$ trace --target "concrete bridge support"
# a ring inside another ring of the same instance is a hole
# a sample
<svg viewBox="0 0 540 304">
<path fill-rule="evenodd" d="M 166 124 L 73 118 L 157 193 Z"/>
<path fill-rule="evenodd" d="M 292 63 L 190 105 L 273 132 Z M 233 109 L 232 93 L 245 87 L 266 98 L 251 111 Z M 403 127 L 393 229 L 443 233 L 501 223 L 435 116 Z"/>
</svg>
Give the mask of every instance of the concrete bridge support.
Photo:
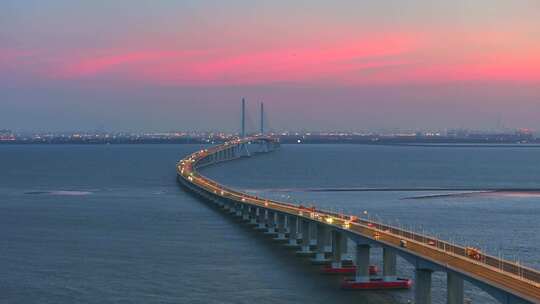
<svg viewBox="0 0 540 304">
<path fill-rule="evenodd" d="M 247 143 L 243 143 L 239 145 L 238 144 L 237 156 L 240 157 L 250 157 L 251 155 L 249 150 L 248 145 Z"/>
<path fill-rule="evenodd" d="M 267 209 L 267 230 L 265 233 L 265 234 L 272 235 L 276 233 L 276 213 L 275 211 L 271 211 Z"/>
<path fill-rule="evenodd" d="M 302 243 L 300 251 L 296 252 L 299 254 L 305 255 L 309 255 L 313 253 L 311 250 L 310 245 L 311 236 L 310 221 L 302 219 L 301 221 L 302 231 Z"/>
<path fill-rule="evenodd" d="M 228 204 L 227 202 L 223 200 L 220 200 L 219 199 L 218 204 L 221 208 L 222 209 L 226 211 L 227 209 L 228 211 Z"/>
<path fill-rule="evenodd" d="M 332 253 L 331 242 L 331 231 L 326 225 L 319 223 L 317 226 L 317 252 L 314 259 L 311 261 L 316 264 L 324 264 L 330 262 L 331 260 L 327 258 L 327 253 Z"/>
<path fill-rule="evenodd" d="M 252 206 L 250 206 L 249 209 L 249 225 L 254 226 L 258 225 L 257 224 L 258 212 L 259 208 Z"/>
<path fill-rule="evenodd" d="M 356 282 L 369 282 L 370 278 L 369 276 L 370 256 L 370 245 L 362 244 L 357 244 L 356 247 Z"/>
<path fill-rule="evenodd" d="M 247 205 L 242 205 L 241 208 L 242 220 L 245 222 L 249 222 L 250 218 L 250 209 L 251 207 Z"/>
<path fill-rule="evenodd" d="M 427 269 L 417 268 L 415 272 L 415 304 L 431 304 L 432 296 L 431 290 L 432 280 L 432 269 Z"/>
<path fill-rule="evenodd" d="M 395 281 L 397 278 L 397 259 L 395 250 L 388 247 L 383 247 L 383 277 L 385 281 Z"/>
<path fill-rule="evenodd" d="M 266 210 L 262 208 L 258 207 L 257 210 L 258 215 L 257 216 L 257 225 L 255 229 L 261 231 L 266 230 Z"/>
<path fill-rule="evenodd" d="M 236 213 L 237 205 L 237 203 L 230 203 L 229 206 L 229 213 L 233 215 L 237 214 Z"/>
<path fill-rule="evenodd" d="M 217 197 L 216 202 L 217 206 L 223 209 L 224 209 L 225 204 L 223 200 L 218 198 Z"/>
<path fill-rule="evenodd" d="M 286 215 L 283 213 L 277 213 L 277 228 L 276 226 L 277 237 L 273 239 L 277 241 L 285 241 L 287 240 L 285 234 L 286 233 L 285 228 Z"/>
<path fill-rule="evenodd" d="M 334 268 L 341 268 L 342 266 L 341 260 L 342 256 L 342 234 L 340 231 L 334 230 L 332 232 L 332 253 L 333 251 L 331 267 Z"/>
<path fill-rule="evenodd" d="M 317 240 L 317 224 L 314 222 L 310 222 L 309 227 L 310 233 L 310 237 L 309 244 L 312 246 L 316 246 L 318 245 Z"/>
<path fill-rule="evenodd" d="M 298 217 L 294 216 L 289 216 L 288 219 L 289 236 L 289 240 L 287 244 L 287 246 L 292 247 L 296 247 L 299 245 L 298 242 L 299 233 L 298 232 Z"/>
<path fill-rule="evenodd" d="M 345 233 L 341 233 L 341 244 L 340 242 L 341 248 L 341 262 L 347 261 L 350 263 L 352 263 L 352 258 L 350 254 L 349 253 L 349 239 L 346 235 Z"/>
<path fill-rule="evenodd" d="M 232 202 L 228 202 L 227 204 L 226 202 L 226 206 L 225 210 L 230 214 L 233 214 L 234 215 L 236 211 L 235 209 L 236 205 L 236 203 Z"/>
<path fill-rule="evenodd" d="M 229 213 L 234 213 L 234 209 L 235 203 L 230 201 L 227 201 L 224 206 L 224 209 Z"/>
<path fill-rule="evenodd" d="M 221 206 L 223 210 L 228 211 L 229 211 L 229 210 L 231 207 L 232 203 L 226 200 L 224 201 L 219 205 Z"/>
<path fill-rule="evenodd" d="M 463 279 L 459 274 L 449 271 L 447 273 L 447 304 L 464 304 L 464 283 Z"/>
<path fill-rule="evenodd" d="M 234 215 L 237 217 L 242 218 L 243 214 L 243 208 L 246 206 L 242 204 L 236 204 L 235 207 L 234 211 Z"/>
</svg>

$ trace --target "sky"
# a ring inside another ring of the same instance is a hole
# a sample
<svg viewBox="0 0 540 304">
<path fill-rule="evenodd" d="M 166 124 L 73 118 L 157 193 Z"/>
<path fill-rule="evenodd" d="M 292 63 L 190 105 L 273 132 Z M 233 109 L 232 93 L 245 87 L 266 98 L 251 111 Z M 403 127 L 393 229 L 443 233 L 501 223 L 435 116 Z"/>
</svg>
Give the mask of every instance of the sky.
<svg viewBox="0 0 540 304">
<path fill-rule="evenodd" d="M 92 0 L 2 0 L 0 4 L 0 127 L 20 131 L 106 130 L 110 131 L 239 130 L 240 98 L 246 97 L 253 127 L 257 124 L 257 103 L 264 101 L 270 127 L 275 130 L 366 130 L 462 128 L 491 129 L 500 127 L 540 129 L 540 2 L 536 0 L 458 0 L 450 1 L 416 0 L 252 1 Z"/>
</svg>

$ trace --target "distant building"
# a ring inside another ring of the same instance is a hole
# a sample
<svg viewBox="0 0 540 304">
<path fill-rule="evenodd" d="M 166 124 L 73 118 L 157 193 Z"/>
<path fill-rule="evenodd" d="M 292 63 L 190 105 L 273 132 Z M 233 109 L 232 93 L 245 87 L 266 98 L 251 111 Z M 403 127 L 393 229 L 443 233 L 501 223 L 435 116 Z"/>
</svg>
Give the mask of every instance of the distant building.
<svg viewBox="0 0 540 304">
<path fill-rule="evenodd" d="M 5 129 L 0 129 L 0 141 L 15 141 L 16 139 L 15 135 L 13 134 L 11 130 Z"/>
</svg>

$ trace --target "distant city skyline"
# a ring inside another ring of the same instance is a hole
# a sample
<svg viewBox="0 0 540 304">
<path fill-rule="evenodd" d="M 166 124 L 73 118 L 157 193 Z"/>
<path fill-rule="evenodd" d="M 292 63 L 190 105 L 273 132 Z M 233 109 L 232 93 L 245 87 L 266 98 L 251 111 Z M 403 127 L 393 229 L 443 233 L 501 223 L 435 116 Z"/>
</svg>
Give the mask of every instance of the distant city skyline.
<svg viewBox="0 0 540 304">
<path fill-rule="evenodd" d="M 442 137 L 463 138 L 471 136 L 492 136 L 496 137 L 500 135 L 540 136 L 540 132 L 530 129 L 525 128 L 513 129 L 506 128 L 502 129 L 417 129 L 413 130 L 409 129 L 367 130 L 283 130 L 265 129 L 263 133 L 278 136 L 329 136 L 333 137 L 346 136 L 370 136 L 393 137 L 409 137 L 413 136 L 422 137 Z M 235 131 L 213 130 L 177 130 L 155 131 L 137 131 L 93 130 L 76 130 L 54 131 L 43 130 L 37 131 L 18 131 L 10 129 L 0 129 L 0 139 L 10 139 L 17 138 L 21 139 L 38 138 L 82 138 L 87 137 L 91 138 L 134 137 L 153 137 L 174 138 L 178 137 L 223 138 L 241 137 L 242 132 L 239 130 Z M 246 130 L 246 135 L 258 135 L 262 132 L 250 128 Z"/>
<path fill-rule="evenodd" d="M 362 2 L 355 1 L 259 2 L 236 0 L 227 2 L 122 0 L 104 3 L 68 0 L 46 1 L 31 0 L 23 1 L 7 0 L 0 3 L 0 127 L 21 131 L 111 130 L 116 131 L 221 130 L 238 131 L 239 101 L 244 96 L 253 114 L 260 101 L 265 102 L 271 128 L 278 130 L 298 130 L 468 129 L 524 128 L 540 130 L 540 5 L 536 0 L 429 1 L 425 0 Z"/>
</svg>

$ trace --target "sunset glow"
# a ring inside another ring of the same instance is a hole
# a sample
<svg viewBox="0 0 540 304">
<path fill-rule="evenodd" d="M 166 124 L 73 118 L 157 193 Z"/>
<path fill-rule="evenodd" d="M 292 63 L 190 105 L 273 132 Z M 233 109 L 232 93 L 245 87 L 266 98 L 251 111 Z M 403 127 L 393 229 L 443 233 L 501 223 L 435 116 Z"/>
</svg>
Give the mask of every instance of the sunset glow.
<svg viewBox="0 0 540 304">
<path fill-rule="evenodd" d="M 299 108 L 315 102 L 323 110 L 327 103 L 317 91 L 329 89 L 344 106 L 356 103 L 359 111 L 375 99 L 387 100 L 403 95 L 403 87 L 422 86 L 418 96 L 408 100 L 395 99 L 392 103 L 414 108 L 441 86 L 461 86 L 475 96 L 474 100 L 459 100 L 473 108 L 494 102 L 486 86 L 492 85 L 503 91 L 498 97 L 518 96 L 512 102 L 524 103 L 531 108 L 540 98 L 532 94 L 540 84 L 540 15 L 537 2 L 525 0 L 512 2 L 492 1 L 437 3 L 420 0 L 405 4 L 387 2 L 364 4 L 348 1 L 332 4 L 320 1 L 291 5 L 279 1 L 269 4 L 233 1 L 230 5 L 183 1 L 174 4 L 152 3 L 140 0 L 125 5 L 120 1 L 100 6 L 96 4 L 61 1 L 48 5 L 38 1 L 3 3 L 0 15 L 0 83 L 13 94 L 12 104 L 38 104 L 34 97 L 15 97 L 26 95 L 35 88 L 61 90 L 92 86 L 97 94 L 103 90 L 125 90 L 127 95 L 118 99 L 128 100 L 133 86 L 141 87 L 198 88 L 209 94 L 223 96 L 217 88 L 228 88 L 227 99 L 237 99 L 248 92 L 255 98 L 263 97 L 263 88 L 270 87 L 305 89 L 300 95 L 281 95 L 280 98 L 295 98 Z M 354 101 L 367 88 L 376 88 L 385 94 L 375 93 L 362 102 Z M 436 97 L 444 103 L 455 102 L 454 89 Z M 341 88 L 361 90 L 355 93 L 335 93 Z M 517 86 L 523 86 L 526 94 L 516 94 Z M 116 12 L 124 10 L 124 14 L 120 20 Z M 325 121 L 327 116 L 321 115 L 318 119 Z M 156 101 L 169 99 L 157 97 Z M 69 102 L 77 102 L 74 96 Z"/>
<path fill-rule="evenodd" d="M 294 48 L 280 48 L 265 50 L 240 50 L 232 52 L 225 49 L 178 50 L 163 48 L 88 50 L 45 52 L 38 50 L 17 50 L 5 49 L 0 51 L 0 63 L 3 70 L 16 69 L 28 76 L 52 81 L 96 79 L 103 78 L 120 82 L 136 81 L 149 84 L 186 85 L 245 85 L 275 83 L 338 85 L 433 83 L 461 81 L 506 81 L 532 83 L 540 83 L 540 47 L 512 50 L 460 50 L 454 55 L 437 48 L 432 36 L 442 36 L 442 34 L 428 36 L 418 33 L 401 33 L 392 35 L 375 36 L 334 44 L 326 44 Z M 478 45 L 483 44 L 479 33 L 480 40 L 474 41 Z"/>
</svg>

